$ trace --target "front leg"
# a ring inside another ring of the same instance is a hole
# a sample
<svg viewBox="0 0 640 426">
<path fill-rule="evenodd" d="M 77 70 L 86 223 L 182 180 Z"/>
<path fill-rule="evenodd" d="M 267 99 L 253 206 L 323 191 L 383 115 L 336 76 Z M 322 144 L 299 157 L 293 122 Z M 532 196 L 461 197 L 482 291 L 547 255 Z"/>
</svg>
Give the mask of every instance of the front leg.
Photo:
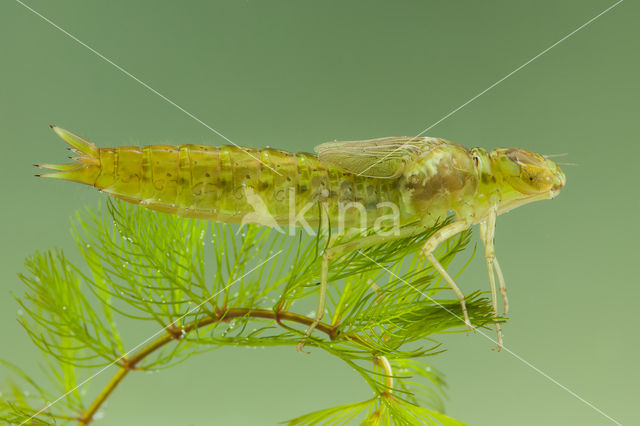
<svg viewBox="0 0 640 426">
<path fill-rule="evenodd" d="M 421 254 L 426 257 L 433 266 L 447 282 L 456 295 L 460 303 L 465 324 L 468 330 L 472 329 L 466 306 L 465 297 L 463 293 L 445 269 L 435 257 L 433 253 L 441 243 L 469 228 L 472 224 L 466 220 L 458 220 L 445 226 L 433 234 L 426 242 L 421 250 Z"/>
<path fill-rule="evenodd" d="M 480 223 L 480 236 L 485 248 L 485 260 L 490 282 L 492 301 L 492 314 L 495 319 L 498 315 L 498 306 L 495 277 L 497 271 L 498 274 L 501 292 L 503 287 L 503 281 L 501 271 L 495 257 L 494 241 L 495 225 L 497 213 L 495 209 L 491 209 L 485 221 Z M 503 338 L 500 324 L 496 322 L 497 342 L 497 346 L 496 350 L 500 351 L 503 346 Z"/>
</svg>

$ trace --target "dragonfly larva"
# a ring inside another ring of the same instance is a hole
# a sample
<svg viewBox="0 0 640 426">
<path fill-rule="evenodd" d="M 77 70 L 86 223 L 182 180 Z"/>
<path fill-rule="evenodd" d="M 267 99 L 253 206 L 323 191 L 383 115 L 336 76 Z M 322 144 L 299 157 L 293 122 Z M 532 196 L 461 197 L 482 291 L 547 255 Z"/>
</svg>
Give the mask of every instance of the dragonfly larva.
<svg viewBox="0 0 640 426">
<path fill-rule="evenodd" d="M 316 154 L 287 152 L 270 148 L 254 149 L 233 146 L 159 145 L 141 147 L 99 148 L 80 137 L 53 125 L 53 130 L 71 145 L 78 156 L 72 164 L 42 164 L 38 166 L 53 171 L 40 176 L 74 181 L 91 185 L 118 198 L 166 213 L 230 223 L 255 223 L 272 226 L 288 225 L 310 227 L 325 224 L 331 227 L 338 225 L 340 233 L 354 229 L 370 228 L 391 217 L 395 222 L 394 233 L 379 231 L 342 245 L 331 237 L 322 259 L 320 294 L 315 320 L 298 346 L 298 351 L 321 319 L 324 309 L 330 260 L 349 252 L 391 240 L 414 235 L 443 220 L 453 212 L 455 220 L 435 232 L 424 244 L 421 253 L 448 283 L 460 301 L 465 324 L 471 328 L 463 293 L 433 254 L 441 243 L 476 224 L 480 227 L 491 288 L 493 313 L 498 316 L 497 291 L 501 293 L 505 314 L 508 309 L 505 281 L 495 254 L 494 239 L 496 216 L 533 201 L 554 198 L 565 184 L 565 176 L 557 164 L 545 157 L 522 149 L 502 148 L 489 152 L 480 148 L 467 149 L 444 139 L 395 137 L 368 140 L 324 143 L 316 147 Z M 502 333 L 497 323 L 498 349 L 502 348 Z M 348 208 L 357 208 L 360 214 L 344 214 Z"/>
</svg>

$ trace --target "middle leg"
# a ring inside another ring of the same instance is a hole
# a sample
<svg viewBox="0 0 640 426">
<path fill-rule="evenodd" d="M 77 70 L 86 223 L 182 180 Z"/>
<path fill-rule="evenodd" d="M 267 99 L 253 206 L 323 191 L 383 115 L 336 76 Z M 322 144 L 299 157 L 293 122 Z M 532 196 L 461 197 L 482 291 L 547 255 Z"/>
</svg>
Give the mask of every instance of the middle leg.
<svg viewBox="0 0 640 426">
<path fill-rule="evenodd" d="M 423 247 L 421 252 L 429 261 L 445 280 L 449 285 L 456 295 L 460 303 L 464 322 L 468 330 L 471 330 L 471 323 L 468 315 L 464 293 L 460 289 L 452 278 L 436 258 L 433 253 L 441 243 L 469 228 L 470 224 L 467 220 L 457 220 L 445 226 L 433 234 L 426 242 Z"/>
</svg>

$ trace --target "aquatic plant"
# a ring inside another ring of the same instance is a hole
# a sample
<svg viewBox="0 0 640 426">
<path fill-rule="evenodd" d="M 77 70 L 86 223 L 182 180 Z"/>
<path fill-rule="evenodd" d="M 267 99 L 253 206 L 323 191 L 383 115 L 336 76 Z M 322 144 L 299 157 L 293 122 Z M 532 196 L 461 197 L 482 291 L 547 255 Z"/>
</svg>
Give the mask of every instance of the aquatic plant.
<svg viewBox="0 0 640 426">
<path fill-rule="evenodd" d="M 0 397 L 0 422 L 11 424 L 91 424 L 117 387 L 126 385 L 126 377 L 137 372 L 170 368 L 196 354 L 230 346 L 268 347 L 285 345 L 295 347 L 315 317 L 301 314 L 299 308 L 314 305 L 317 293 L 324 239 L 322 231 L 313 236 L 300 232 L 295 238 L 267 228 L 253 225 L 240 227 L 158 213 L 110 199 L 104 208 L 79 212 L 72 222 L 77 249 L 73 262 L 62 250 L 48 250 L 30 255 L 20 276 L 26 287 L 25 294 L 16 298 L 20 306 L 19 321 L 43 355 L 50 382 L 33 379 L 13 363 L 1 361 L 13 378 Z M 343 424 L 352 421 L 368 425 L 407 424 L 461 424 L 443 413 L 444 380 L 439 372 L 424 362 L 424 358 L 444 351 L 434 338 L 438 334 L 465 330 L 459 302 L 427 262 L 413 255 L 443 223 L 421 234 L 354 252 L 333 261 L 329 275 L 330 285 L 325 317 L 305 346 L 324 350 L 355 370 L 370 387 L 372 392 L 361 401 L 324 409 L 288 421 L 292 425 Z M 468 312 L 473 324 L 482 328 L 502 319 L 493 318 L 490 302 L 477 292 L 467 295 Z M 437 259 L 446 266 L 469 245 L 471 230 L 443 244 L 437 251 Z M 156 323 L 158 331 L 137 345 L 127 346 L 127 329 L 142 322 Z M 91 379 L 99 374 L 114 374 L 102 389 L 91 389 Z"/>
</svg>

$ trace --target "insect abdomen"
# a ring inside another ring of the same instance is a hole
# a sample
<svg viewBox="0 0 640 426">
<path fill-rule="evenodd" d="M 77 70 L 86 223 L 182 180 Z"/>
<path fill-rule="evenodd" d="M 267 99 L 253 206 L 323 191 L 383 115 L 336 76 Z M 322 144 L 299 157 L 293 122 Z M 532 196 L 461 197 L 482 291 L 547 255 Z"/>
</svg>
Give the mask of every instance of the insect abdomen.
<svg viewBox="0 0 640 426">
<path fill-rule="evenodd" d="M 247 202 L 246 188 L 259 192 L 263 200 L 273 201 L 274 189 L 282 185 L 277 174 L 266 166 L 285 168 L 285 158 L 268 158 L 275 155 L 281 157 L 278 152 L 264 153 L 259 150 L 229 146 L 217 147 L 193 145 L 169 146 L 163 144 L 140 148 L 128 147 L 100 150 L 103 167 L 95 186 L 117 197 L 141 204 L 152 209 L 183 216 L 239 222 L 246 213 L 254 211 L 254 207 Z"/>
<path fill-rule="evenodd" d="M 398 202 L 398 193 L 395 180 L 373 179 L 351 173 L 334 166 L 323 163 L 313 154 L 287 152 L 268 148 L 255 149 L 230 146 L 172 145 L 157 145 L 142 147 L 97 148 L 89 142 L 65 130 L 55 127 L 55 131 L 75 148 L 75 152 L 82 156 L 75 158 L 76 164 L 39 166 L 56 171 L 41 176 L 79 182 L 94 186 L 118 198 L 156 210 L 177 215 L 237 223 L 243 221 L 248 213 L 259 222 L 263 219 L 275 220 L 276 224 L 285 225 L 300 212 L 305 212 L 303 216 L 312 226 L 317 223 L 320 203 L 324 203 L 332 226 L 340 221 L 340 204 L 355 203 L 364 206 L 367 221 L 371 222 L 380 214 L 389 214 L 376 209 L 377 203 L 387 201 Z M 359 213 L 352 211 L 346 217 L 345 227 L 361 225 Z M 310 203 L 315 207 L 304 210 Z"/>
</svg>

